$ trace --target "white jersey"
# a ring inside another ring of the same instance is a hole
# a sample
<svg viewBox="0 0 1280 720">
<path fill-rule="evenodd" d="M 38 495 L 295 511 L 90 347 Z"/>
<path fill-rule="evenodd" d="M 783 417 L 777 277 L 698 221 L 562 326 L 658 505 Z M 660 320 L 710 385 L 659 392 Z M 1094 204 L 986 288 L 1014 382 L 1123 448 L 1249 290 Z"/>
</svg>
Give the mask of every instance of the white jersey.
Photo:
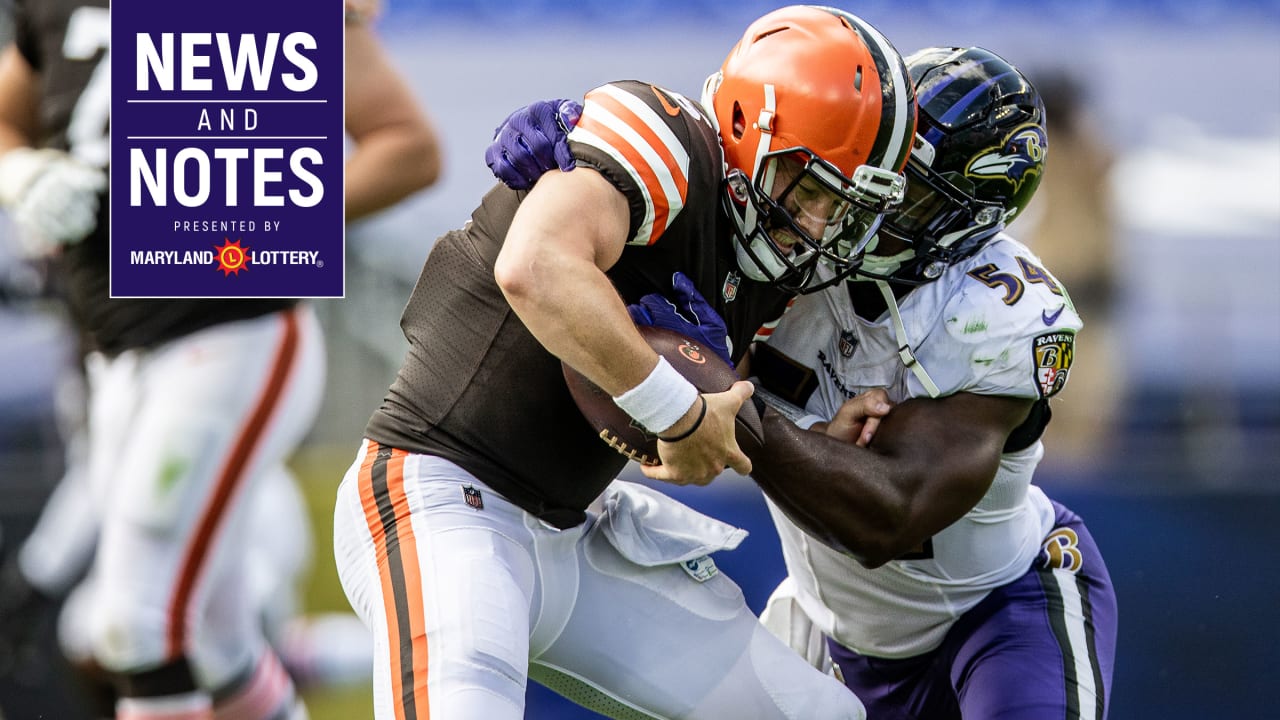
<svg viewBox="0 0 1280 720">
<path fill-rule="evenodd" d="M 1024 575 L 1052 526 L 1054 514 L 1048 498 L 1030 482 L 1044 449 L 1038 440 L 1025 449 L 1004 454 L 992 486 L 975 507 L 912 554 L 873 570 L 807 535 L 770 503 L 789 572 L 796 582 L 801 607 L 824 633 L 859 653 L 886 658 L 913 657 L 937 647 L 956 618 L 975 606 L 993 589 Z M 1001 234 L 974 256 L 951 267 L 937 280 L 915 289 L 899 301 L 900 315 L 912 353 L 943 396 L 962 392 L 1036 399 L 1054 395 L 1065 384 L 1076 332 L 1082 325 L 1066 293 L 1026 246 Z M 873 388 L 886 388 L 893 403 L 930 393 L 902 360 L 891 312 L 871 322 L 856 315 L 844 284 L 799 299 L 773 334 L 768 346 L 816 372 L 817 385 L 804 410 L 829 419 L 847 398 Z"/>
</svg>

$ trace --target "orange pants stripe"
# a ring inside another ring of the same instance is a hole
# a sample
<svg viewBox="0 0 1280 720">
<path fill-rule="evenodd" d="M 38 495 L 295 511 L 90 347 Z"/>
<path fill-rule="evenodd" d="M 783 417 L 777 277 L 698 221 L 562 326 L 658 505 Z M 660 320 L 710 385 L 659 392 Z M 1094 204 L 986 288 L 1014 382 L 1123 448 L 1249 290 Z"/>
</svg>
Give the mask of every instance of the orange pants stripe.
<svg viewBox="0 0 1280 720">
<path fill-rule="evenodd" d="M 218 476 L 213 493 L 200 519 L 179 571 L 177 587 L 169 605 L 169 625 L 167 639 L 167 657 L 171 659 L 184 655 L 187 643 L 187 614 L 198 576 L 205 568 L 210 546 L 218 529 L 226 519 L 227 509 L 233 495 L 243 485 L 244 473 L 263 430 L 271 418 L 297 360 L 299 340 L 297 308 L 283 313 L 284 331 L 276 352 L 268 377 L 251 414 L 231 448 L 230 453 Z"/>
<path fill-rule="evenodd" d="M 360 471 L 359 487 L 361 502 L 375 545 L 391 652 L 391 680 L 397 720 L 425 720 L 430 717 L 427 693 L 428 653 L 421 577 L 416 542 L 404 489 L 403 465 L 407 453 L 371 441 Z"/>
</svg>

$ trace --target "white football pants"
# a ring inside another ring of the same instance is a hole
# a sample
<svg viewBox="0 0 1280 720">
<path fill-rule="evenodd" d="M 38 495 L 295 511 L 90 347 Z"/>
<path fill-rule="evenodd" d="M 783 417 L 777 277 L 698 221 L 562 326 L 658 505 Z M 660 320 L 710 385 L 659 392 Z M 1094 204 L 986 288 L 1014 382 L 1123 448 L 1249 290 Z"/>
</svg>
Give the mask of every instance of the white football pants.
<svg viewBox="0 0 1280 720">
<path fill-rule="evenodd" d="M 255 660 L 265 646 L 258 607 L 246 590 L 248 545 L 244 528 L 250 498 L 267 471 L 278 468 L 306 434 L 319 408 L 324 374 L 323 338 L 313 310 L 304 304 L 291 310 L 210 327 L 149 350 L 130 351 L 113 358 L 90 356 L 89 473 L 102 525 L 93 569 L 90 633 L 94 655 L 105 668 L 119 673 L 145 669 L 188 655 L 202 685 L 216 688 Z M 204 633 L 201 625 L 217 618 L 219 633 Z M 193 646 L 202 637 L 214 644 L 200 653 Z"/>
<path fill-rule="evenodd" d="M 584 525 L 561 531 L 542 523 L 457 466 L 439 458 L 383 448 L 367 439 L 339 487 L 335 516 L 335 553 L 341 582 L 353 607 L 375 636 L 374 699 L 377 720 L 427 718 L 434 720 L 518 720 L 523 717 L 526 680 L 533 679 L 577 702 L 613 718 L 713 720 L 836 720 L 865 717 L 860 701 L 838 682 L 813 668 L 760 625 L 735 583 L 714 568 L 710 553 L 735 547 L 745 533 L 702 515 L 645 486 L 615 481 Z"/>
</svg>

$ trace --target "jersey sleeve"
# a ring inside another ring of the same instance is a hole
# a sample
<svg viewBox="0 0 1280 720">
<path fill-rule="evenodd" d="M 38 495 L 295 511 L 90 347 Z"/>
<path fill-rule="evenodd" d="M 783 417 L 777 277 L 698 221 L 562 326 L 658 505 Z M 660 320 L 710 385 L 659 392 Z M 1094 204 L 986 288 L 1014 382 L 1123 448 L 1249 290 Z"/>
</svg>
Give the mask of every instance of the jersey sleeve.
<svg viewBox="0 0 1280 720">
<path fill-rule="evenodd" d="M 581 118 L 569 136 L 571 147 L 579 164 L 599 171 L 627 197 L 631 215 L 628 245 L 651 245 L 661 237 L 685 206 L 689 193 L 691 164 L 690 140 L 698 122 L 710 126 L 694 105 L 677 94 L 641 82 L 627 81 L 603 85 L 587 93 Z"/>
<path fill-rule="evenodd" d="M 1054 396 L 1065 386 L 1074 356 L 1076 335 L 1083 325 L 1062 285 L 1045 270 L 1036 256 L 1018 243 L 1009 240 L 981 254 L 969 266 L 959 289 L 948 302 L 944 313 L 951 342 L 966 348 L 967 376 L 953 389 L 972 393 L 1041 399 Z"/>
</svg>

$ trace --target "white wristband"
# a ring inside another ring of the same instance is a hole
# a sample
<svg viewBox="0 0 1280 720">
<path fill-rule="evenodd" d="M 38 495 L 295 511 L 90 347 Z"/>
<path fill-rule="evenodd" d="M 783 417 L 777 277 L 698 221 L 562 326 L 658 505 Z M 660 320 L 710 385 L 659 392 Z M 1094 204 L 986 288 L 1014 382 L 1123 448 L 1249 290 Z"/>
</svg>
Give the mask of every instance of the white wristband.
<svg viewBox="0 0 1280 720">
<path fill-rule="evenodd" d="M 651 433 L 660 434 L 676 423 L 696 401 L 699 394 L 697 388 L 676 371 L 661 355 L 657 365 L 641 383 L 618 396 L 613 397 L 614 403 Z"/>
</svg>

